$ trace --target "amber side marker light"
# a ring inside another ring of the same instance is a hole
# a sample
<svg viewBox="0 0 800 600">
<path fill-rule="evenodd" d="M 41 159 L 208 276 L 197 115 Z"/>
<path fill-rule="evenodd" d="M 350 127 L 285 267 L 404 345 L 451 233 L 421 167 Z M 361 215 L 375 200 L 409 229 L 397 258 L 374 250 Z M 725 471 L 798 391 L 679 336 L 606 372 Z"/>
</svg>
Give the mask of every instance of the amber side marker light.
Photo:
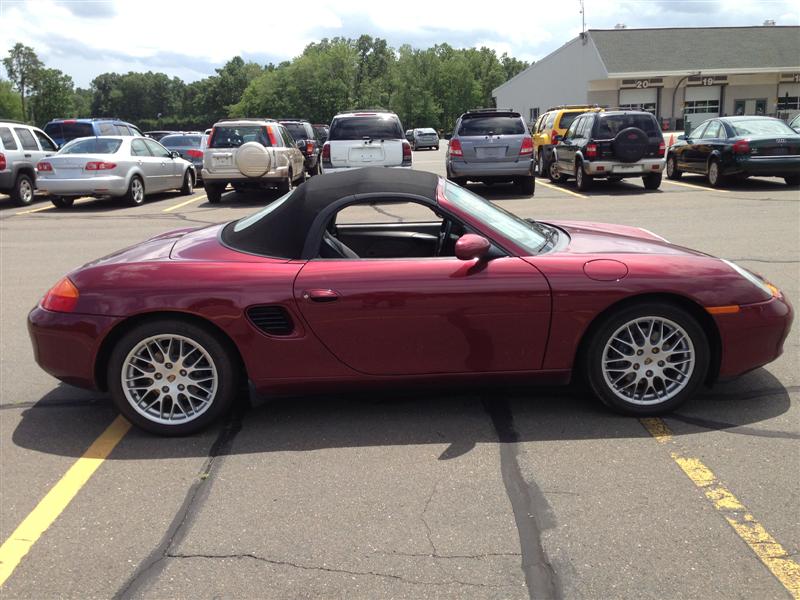
<svg viewBox="0 0 800 600">
<path fill-rule="evenodd" d="M 739 305 L 730 305 L 728 306 L 706 307 L 706 311 L 711 314 L 732 314 L 737 313 L 741 310 Z"/>
<path fill-rule="evenodd" d="M 50 311 L 59 312 L 72 312 L 76 306 L 79 296 L 78 290 L 71 280 L 67 277 L 63 277 L 46 294 L 41 303 L 42 308 Z"/>
</svg>

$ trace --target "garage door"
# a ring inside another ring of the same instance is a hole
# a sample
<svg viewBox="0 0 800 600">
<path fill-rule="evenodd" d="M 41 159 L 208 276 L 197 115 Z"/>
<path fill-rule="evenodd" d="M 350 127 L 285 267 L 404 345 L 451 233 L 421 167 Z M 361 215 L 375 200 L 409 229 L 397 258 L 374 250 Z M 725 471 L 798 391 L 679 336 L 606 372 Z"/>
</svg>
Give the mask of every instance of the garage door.
<svg viewBox="0 0 800 600">
<path fill-rule="evenodd" d="M 687 87 L 685 93 L 684 118 L 689 124 L 686 130 L 691 130 L 703 121 L 720 115 L 720 106 L 721 86 L 718 85 L 714 86 L 709 86 Z"/>
<path fill-rule="evenodd" d="M 626 89 L 620 90 L 620 108 L 630 110 L 644 110 L 655 114 L 657 105 L 657 88 L 647 88 L 645 89 Z"/>
<path fill-rule="evenodd" d="M 777 108 L 782 117 L 788 120 L 793 118 L 796 114 L 800 113 L 800 83 L 780 83 L 778 89 L 778 103 Z"/>
</svg>

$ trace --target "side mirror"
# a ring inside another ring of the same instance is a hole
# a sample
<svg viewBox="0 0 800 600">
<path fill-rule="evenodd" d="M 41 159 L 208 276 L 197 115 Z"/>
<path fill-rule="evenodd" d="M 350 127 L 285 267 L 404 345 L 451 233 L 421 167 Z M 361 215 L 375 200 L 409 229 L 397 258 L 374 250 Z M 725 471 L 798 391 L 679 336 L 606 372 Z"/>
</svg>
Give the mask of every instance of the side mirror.
<svg viewBox="0 0 800 600">
<path fill-rule="evenodd" d="M 180 152 L 176 151 L 171 151 L 170 154 L 171 158 L 179 158 L 181 157 Z"/>
<path fill-rule="evenodd" d="M 467 261 L 477 258 L 483 258 L 488 252 L 491 246 L 489 240 L 482 236 L 474 234 L 463 234 L 457 241 L 455 245 L 455 254 L 458 259 Z"/>
<path fill-rule="evenodd" d="M 688 139 L 688 135 L 686 134 L 680 134 L 677 138 L 677 140 L 681 140 L 684 141 Z"/>
</svg>

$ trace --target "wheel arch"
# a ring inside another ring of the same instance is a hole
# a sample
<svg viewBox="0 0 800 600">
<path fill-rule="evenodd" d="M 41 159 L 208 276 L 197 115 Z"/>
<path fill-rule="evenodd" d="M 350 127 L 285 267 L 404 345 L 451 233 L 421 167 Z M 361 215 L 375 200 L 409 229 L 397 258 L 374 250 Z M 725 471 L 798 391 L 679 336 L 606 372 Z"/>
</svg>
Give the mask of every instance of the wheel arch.
<svg viewBox="0 0 800 600">
<path fill-rule="evenodd" d="M 27 163 L 17 167 L 14 171 L 13 177 L 15 184 L 20 174 L 27 175 L 31 180 L 35 188 L 36 186 L 37 177 L 35 167 L 31 164 Z"/>
<path fill-rule="evenodd" d="M 104 392 L 108 390 L 107 374 L 108 362 L 114 347 L 121 338 L 133 328 L 143 323 L 163 318 L 167 318 L 193 324 L 203 328 L 218 338 L 222 344 L 228 348 L 242 377 L 242 383 L 247 382 L 248 376 L 245 364 L 238 347 L 230 336 L 218 326 L 209 320 L 195 314 L 168 310 L 143 313 L 132 316 L 116 324 L 108 333 L 101 343 L 95 358 L 94 371 L 94 376 L 96 387 Z"/>
<path fill-rule="evenodd" d="M 660 302 L 674 305 L 684 310 L 694 317 L 705 333 L 708 340 L 710 353 L 709 368 L 706 378 L 706 384 L 713 384 L 717 379 L 719 372 L 722 355 L 721 339 L 719 330 L 713 318 L 700 304 L 688 297 L 674 293 L 645 293 L 622 299 L 612 304 L 596 315 L 582 334 L 575 356 L 572 369 L 574 378 L 579 378 L 583 376 L 581 370 L 590 341 L 595 333 L 609 317 L 619 310 L 647 302 Z"/>
</svg>

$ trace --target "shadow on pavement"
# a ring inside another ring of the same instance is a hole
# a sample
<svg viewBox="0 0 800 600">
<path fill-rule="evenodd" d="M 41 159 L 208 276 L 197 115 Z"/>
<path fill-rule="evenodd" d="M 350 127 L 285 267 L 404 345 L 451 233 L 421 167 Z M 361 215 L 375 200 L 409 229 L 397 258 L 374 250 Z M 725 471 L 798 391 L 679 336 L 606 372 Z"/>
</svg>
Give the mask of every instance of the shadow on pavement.
<svg viewBox="0 0 800 600">
<path fill-rule="evenodd" d="M 298 452 L 337 448 L 434 444 L 450 444 L 439 459 L 447 459 L 462 455 L 480 443 L 498 443 L 489 415 L 494 405 L 511 409 L 519 442 L 595 439 L 624 439 L 650 436 L 636 419 L 611 413 L 585 392 L 576 388 L 496 388 L 492 390 L 417 390 L 317 396 L 255 399 L 243 409 L 242 426 L 248 433 L 245 443 L 233 445 L 230 454 L 239 454 L 289 451 Z M 689 433 L 711 430 L 730 430 L 747 435 L 800 439 L 798 434 L 746 427 L 782 415 L 790 408 L 790 392 L 769 372 L 761 368 L 735 381 L 707 390 L 665 420 L 678 420 L 691 425 Z M 79 456 L 90 443 L 115 414 L 110 402 L 100 394 L 82 391 L 62 384 L 23 412 L 12 439 L 17 446 L 48 454 Z M 114 452 L 113 460 L 206 456 L 209 441 L 225 426 L 221 423 L 202 433 L 184 438 L 158 438 L 133 427 L 124 446 Z"/>
</svg>

